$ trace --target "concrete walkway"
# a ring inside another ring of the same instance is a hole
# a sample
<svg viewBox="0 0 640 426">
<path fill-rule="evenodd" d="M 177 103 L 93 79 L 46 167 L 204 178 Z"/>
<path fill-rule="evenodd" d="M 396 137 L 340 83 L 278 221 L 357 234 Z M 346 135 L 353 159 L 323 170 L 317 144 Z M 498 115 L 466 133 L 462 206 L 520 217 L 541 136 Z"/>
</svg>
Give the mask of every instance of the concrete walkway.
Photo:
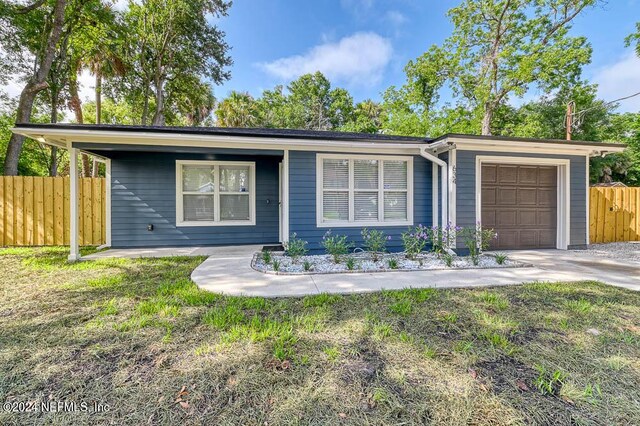
<svg viewBox="0 0 640 426">
<path fill-rule="evenodd" d="M 423 288 L 427 287 L 438 288 L 479 287 L 520 284 L 525 282 L 542 281 L 570 281 L 595 280 L 634 290 L 640 290 L 640 263 L 620 262 L 609 259 L 594 258 L 585 252 L 550 250 L 508 252 L 510 258 L 535 265 L 534 267 L 491 269 L 443 270 L 430 271 L 309 275 L 279 275 L 263 274 L 252 269 L 250 265 L 253 254 L 260 250 L 262 246 L 235 246 L 231 247 L 206 247 L 109 250 L 84 257 L 84 259 L 96 259 L 112 257 L 129 257 L 197 256 L 204 255 L 209 257 L 191 273 L 191 278 L 201 288 L 209 291 L 231 295 L 238 295 L 272 297 L 299 296 L 322 293 L 360 293 L 378 291 L 382 289 Z"/>
</svg>

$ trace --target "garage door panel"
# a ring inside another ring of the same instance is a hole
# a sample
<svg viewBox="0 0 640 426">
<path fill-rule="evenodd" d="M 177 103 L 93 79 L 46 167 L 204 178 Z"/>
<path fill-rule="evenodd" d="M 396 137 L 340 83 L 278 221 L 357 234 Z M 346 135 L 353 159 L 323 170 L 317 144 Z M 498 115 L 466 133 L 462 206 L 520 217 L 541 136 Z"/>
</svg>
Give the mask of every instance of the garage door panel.
<svg viewBox="0 0 640 426">
<path fill-rule="evenodd" d="M 518 192 L 516 188 L 497 188 L 497 199 L 495 204 L 505 206 L 503 205 L 517 206 L 517 192 Z"/>
<path fill-rule="evenodd" d="M 493 187 L 487 188 L 488 187 L 483 187 L 481 192 L 483 203 L 484 204 L 488 206 L 492 206 L 496 205 L 497 198 L 496 196 L 497 188 Z"/>
<path fill-rule="evenodd" d="M 483 223 L 484 223 L 486 227 L 495 228 L 496 226 L 496 211 L 494 210 L 486 210 L 483 214 Z"/>
<path fill-rule="evenodd" d="M 538 225 L 537 212 L 534 210 L 518 210 L 518 225 L 522 227 L 535 227 Z"/>
<path fill-rule="evenodd" d="M 497 181 L 497 165 L 485 165 L 487 166 L 483 166 L 482 173 L 482 183 L 496 183 Z"/>
<path fill-rule="evenodd" d="M 557 216 L 556 211 L 540 211 L 540 209 L 537 213 L 537 225 L 543 228 L 554 229 L 557 222 Z"/>
<path fill-rule="evenodd" d="M 518 166 L 506 165 L 498 165 L 497 174 L 497 182 L 502 185 L 507 184 L 516 184 L 518 176 Z"/>
<path fill-rule="evenodd" d="M 548 207 L 556 207 L 557 203 L 557 193 L 555 188 L 551 189 L 541 188 L 537 190 L 538 205 Z"/>
<path fill-rule="evenodd" d="M 538 231 L 534 230 L 522 230 L 519 234 L 519 244 L 524 248 L 534 248 L 539 246 L 538 241 Z"/>
<path fill-rule="evenodd" d="M 496 225 L 495 223 L 496 228 L 511 228 L 517 226 L 517 210 L 497 210 L 496 213 Z"/>
<path fill-rule="evenodd" d="M 517 244 L 518 238 L 518 231 L 514 230 L 508 231 L 504 230 L 497 233 L 498 235 L 492 244 L 492 248 L 497 249 L 505 249 L 513 247 Z"/>
<path fill-rule="evenodd" d="M 481 191 L 482 201 L 481 212 L 483 225 L 496 230 L 498 237 L 492 244 L 493 249 L 541 248 L 554 248 L 556 243 L 557 209 L 557 168 L 553 166 L 544 166 L 501 164 L 482 164 L 482 186 Z"/>
<path fill-rule="evenodd" d="M 555 248 L 556 244 L 556 234 L 552 232 L 545 231 L 541 231 L 539 234 L 539 244 L 542 248 L 543 247 Z"/>
<path fill-rule="evenodd" d="M 517 194 L 518 192 L 517 200 L 517 204 L 522 206 L 523 205 L 528 205 L 533 206 L 537 205 L 537 196 L 538 190 L 535 188 L 517 188 Z"/>
<path fill-rule="evenodd" d="M 518 166 L 518 185 L 529 185 L 536 186 L 538 183 L 538 171 L 537 167 L 531 166 L 532 167 L 526 166 Z"/>
<path fill-rule="evenodd" d="M 537 168 L 539 172 L 538 182 L 539 186 L 551 186 L 555 188 L 557 181 L 557 167 L 553 166 L 541 166 Z"/>
</svg>

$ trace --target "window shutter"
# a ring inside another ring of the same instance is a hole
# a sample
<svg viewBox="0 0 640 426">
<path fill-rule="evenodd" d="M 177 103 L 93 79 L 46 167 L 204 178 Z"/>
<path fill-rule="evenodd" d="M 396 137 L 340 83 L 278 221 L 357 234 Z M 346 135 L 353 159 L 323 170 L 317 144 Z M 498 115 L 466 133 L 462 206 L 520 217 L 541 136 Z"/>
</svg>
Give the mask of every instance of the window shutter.
<svg viewBox="0 0 640 426">
<path fill-rule="evenodd" d="M 407 161 L 384 161 L 384 189 L 407 189 Z"/>
</svg>

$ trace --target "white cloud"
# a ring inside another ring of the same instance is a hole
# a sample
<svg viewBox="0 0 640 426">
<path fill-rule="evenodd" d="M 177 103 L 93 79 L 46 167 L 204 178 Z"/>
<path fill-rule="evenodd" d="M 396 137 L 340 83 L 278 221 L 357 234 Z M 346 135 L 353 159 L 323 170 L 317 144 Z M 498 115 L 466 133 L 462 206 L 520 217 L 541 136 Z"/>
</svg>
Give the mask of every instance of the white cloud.
<svg viewBox="0 0 640 426">
<path fill-rule="evenodd" d="M 391 10 L 393 11 L 388 11 L 385 15 L 385 19 L 390 23 L 395 26 L 399 26 L 405 24 L 408 20 L 408 18 L 400 12 L 399 11 Z"/>
<path fill-rule="evenodd" d="M 314 47 L 304 54 L 281 58 L 268 63 L 257 64 L 260 68 L 273 75 L 284 80 L 292 79 L 304 74 L 319 71 L 332 80 L 341 80 L 351 84 L 374 85 L 380 81 L 385 68 L 392 58 L 393 49 L 390 41 L 373 32 L 364 32 L 345 37 L 334 43 L 328 42 Z"/>
<path fill-rule="evenodd" d="M 640 60 L 633 51 L 631 52 L 610 65 L 601 68 L 595 72 L 592 81 L 599 85 L 598 92 L 599 97 L 606 101 L 610 101 L 640 92 Z M 640 111 L 640 96 L 639 96 L 620 102 L 619 110 L 623 112 L 636 112 Z"/>
</svg>

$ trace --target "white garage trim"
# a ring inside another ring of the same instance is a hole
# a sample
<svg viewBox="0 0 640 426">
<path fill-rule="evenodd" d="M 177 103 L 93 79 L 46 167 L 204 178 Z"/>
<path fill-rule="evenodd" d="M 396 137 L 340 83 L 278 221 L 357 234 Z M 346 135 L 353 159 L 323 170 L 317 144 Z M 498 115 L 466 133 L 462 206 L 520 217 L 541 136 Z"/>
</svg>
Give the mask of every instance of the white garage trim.
<svg viewBox="0 0 640 426">
<path fill-rule="evenodd" d="M 496 156 L 476 156 L 476 223 L 481 225 L 481 220 L 482 200 L 481 196 L 482 182 L 482 163 L 507 164 L 532 165 L 540 165 L 557 166 L 558 179 L 557 180 L 557 226 L 556 249 L 567 250 L 570 239 L 570 160 L 566 159 L 535 158 L 529 157 Z"/>
</svg>

